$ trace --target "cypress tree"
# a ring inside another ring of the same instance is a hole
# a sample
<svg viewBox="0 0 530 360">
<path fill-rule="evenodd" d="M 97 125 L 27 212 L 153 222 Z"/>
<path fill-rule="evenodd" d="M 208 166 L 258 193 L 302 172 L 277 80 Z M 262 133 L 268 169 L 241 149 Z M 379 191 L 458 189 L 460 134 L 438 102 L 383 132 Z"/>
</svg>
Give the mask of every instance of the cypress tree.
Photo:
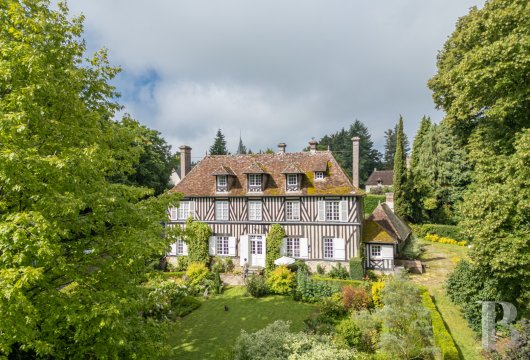
<svg viewBox="0 0 530 360">
<path fill-rule="evenodd" d="M 227 155 L 228 153 L 226 146 L 226 143 L 225 136 L 222 134 L 221 129 L 218 129 L 216 136 L 214 140 L 214 144 L 210 147 L 210 154 L 213 155 Z"/>
<path fill-rule="evenodd" d="M 402 216 L 406 215 L 407 211 L 406 209 L 407 205 L 405 192 L 406 184 L 406 157 L 404 140 L 403 129 L 403 117 L 400 115 L 397 132 L 396 141 L 396 149 L 394 159 L 394 175 L 393 179 L 394 199 L 394 211 L 397 215 Z"/>
</svg>

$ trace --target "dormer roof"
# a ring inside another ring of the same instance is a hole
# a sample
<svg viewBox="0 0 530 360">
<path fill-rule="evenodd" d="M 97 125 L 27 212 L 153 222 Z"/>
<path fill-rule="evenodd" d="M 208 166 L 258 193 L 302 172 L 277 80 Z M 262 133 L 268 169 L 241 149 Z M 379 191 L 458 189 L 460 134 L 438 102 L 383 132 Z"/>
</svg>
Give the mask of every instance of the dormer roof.
<svg viewBox="0 0 530 360">
<path fill-rule="evenodd" d="M 226 175 L 235 176 L 235 174 L 230 168 L 230 167 L 223 165 L 222 165 L 210 175 L 216 176 L 221 175 Z"/>
<path fill-rule="evenodd" d="M 245 174 L 262 174 L 266 173 L 263 166 L 257 162 L 256 161 L 252 161 L 243 172 Z"/>
<path fill-rule="evenodd" d="M 281 172 L 284 174 L 301 174 L 305 173 L 296 165 L 297 164 L 291 163 L 287 165 L 287 167 Z"/>
</svg>

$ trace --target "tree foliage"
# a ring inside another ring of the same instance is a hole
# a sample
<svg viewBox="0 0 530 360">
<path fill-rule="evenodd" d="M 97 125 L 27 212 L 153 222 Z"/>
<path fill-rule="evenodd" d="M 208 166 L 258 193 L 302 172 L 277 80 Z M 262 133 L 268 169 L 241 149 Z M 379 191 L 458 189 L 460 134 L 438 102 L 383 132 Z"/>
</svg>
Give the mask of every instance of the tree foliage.
<svg viewBox="0 0 530 360">
<path fill-rule="evenodd" d="M 352 174 L 352 137 L 356 136 L 360 138 L 360 161 L 359 168 L 360 184 L 363 185 L 374 169 L 381 166 L 381 155 L 379 151 L 375 149 L 371 136 L 366 126 L 361 121 L 357 120 L 351 125 L 348 130 L 343 129 L 331 135 L 326 135 L 320 139 L 318 146 L 320 150 L 325 150 L 329 147 L 337 161 L 348 174 Z"/>
<path fill-rule="evenodd" d="M 389 170 L 393 169 L 394 165 L 394 160 L 396 148 L 397 140 L 398 126 L 399 124 L 397 123 L 394 128 L 387 129 L 384 134 L 385 134 L 385 140 L 384 153 L 382 161 L 382 165 L 384 169 L 388 169 Z M 410 147 L 407 135 L 403 133 L 404 148 L 407 155 L 410 150 Z"/>
<path fill-rule="evenodd" d="M 226 144 L 225 136 L 222 134 L 221 129 L 218 129 L 218 130 L 215 137 L 214 142 L 210 148 L 209 151 L 211 155 L 227 155 L 228 153 L 227 149 Z"/>
<path fill-rule="evenodd" d="M 209 265 L 209 239 L 212 234 L 212 231 L 208 224 L 195 221 L 190 217 L 186 222 L 184 229 L 180 229 L 188 247 L 188 261 L 191 263 L 200 263 L 205 265 Z"/>
<path fill-rule="evenodd" d="M 281 244 L 286 235 L 285 231 L 281 225 L 277 224 L 272 224 L 266 239 L 266 269 L 271 272 L 275 266 L 273 261 L 277 259 L 281 256 L 280 252 Z"/>
<path fill-rule="evenodd" d="M 394 197 L 394 212 L 400 216 L 405 216 L 407 213 L 406 186 L 406 158 L 402 117 L 400 117 L 398 124 L 395 156 L 394 157 L 393 185 Z"/>
<path fill-rule="evenodd" d="M 164 325 L 142 314 L 147 306 L 148 290 L 142 285 L 152 268 L 152 261 L 165 252 L 170 241 L 160 236 L 170 197 L 146 198 L 153 191 L 110 182 L 107 178 L 132 171 L 140 156 L 139 150 L 129 148 L 136 135 L 111 120 L 119 106 L 114 89 L 109 82 L 119 70 L 108 64 L 105 51 L 100 51 L 89 59 L 84 59 L 85 46 L 81 39 L 83 18 L 70 18 L 64 3 L 52 10 L 48 1 L 27 0 L 23 2 L 8 0 L 0 3 L 0 129 L 1 154 L 0 159 L 0 307 L 0 357 L 17 356 L 64 359 L 84 356 L 92 358 L 147 357 L 154 352 L 165 353 Z"/>
</svg>

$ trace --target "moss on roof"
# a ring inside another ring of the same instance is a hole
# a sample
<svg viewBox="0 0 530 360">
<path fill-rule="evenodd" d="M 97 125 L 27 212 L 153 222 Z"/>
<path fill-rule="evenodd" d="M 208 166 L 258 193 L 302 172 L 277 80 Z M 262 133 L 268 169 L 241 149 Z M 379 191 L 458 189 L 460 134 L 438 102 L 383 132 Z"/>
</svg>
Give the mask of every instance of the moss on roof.
<svg viewBox="0 0 530 360">
<path fill-rule="evenodd" d="M 371 220 L 367 220 L 363 229 L 363 234 L 362 238 L 364 243 L 365 242 L 389 243 L 393 244 L 397 241 L 375 222 Z"/>
</svg>

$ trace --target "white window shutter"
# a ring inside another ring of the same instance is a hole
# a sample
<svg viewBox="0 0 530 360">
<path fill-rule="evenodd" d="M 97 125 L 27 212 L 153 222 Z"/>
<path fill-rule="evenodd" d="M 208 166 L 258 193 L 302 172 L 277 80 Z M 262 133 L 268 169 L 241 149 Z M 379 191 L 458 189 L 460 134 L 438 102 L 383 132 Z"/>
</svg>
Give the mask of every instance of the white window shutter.
<svg viewBox="0 0 530 360">
<path fill-rule="evenodd" d="M 188 246 L 186 242 L 187 241 L 183 241 L 183 251 L 182 255 L 186 255 L 187 257 L 188 253 Z"/>
<path fill-rule="evenodd" d="M 348 220 L 348 201 L 346 200 L 340 201 L 340 205 L 339 203 L 340 209 L 340 221 L 343 222 L 347 222 Z"/>
<path fill-rule="evenodd" d="M 239 247 L 240 265 L 243 266 L 245 262 L 244 259 L 246 258 L 248 262 L 249 260 L 249 242 L 248 235 L 241 235 L 240 238 Z"/>
<path fill-rule="evenodd" d="M 193 219 L 197 219 L 196 213 L 195 210 L 195 201 L 189 201 L 189 207 L 190 215 L 191 215 Z"/>
<path fill-rule="evenodd" d="M 300 257 L 304 259 L 305 259 L 309 258 L 308 249 L 308 239 L 306 238 L 301 238 L 299 239 L 300 249 Z"/>
<path fill-rule="evenodd" d="M 287 238 L 283 238 L 281 243 L 280 250 L 280 256 L 286 256 L 287 254 Z"/>
<path fill-rule="evenodd" d="M 209 238 L 209 255 L 214 256 L 212 255 L 216 255 L 216 245 L 215 236 L 214 238 L 213 236 Z"/>
<path fill-rule="evenodd" d="M 324 221 L 326 220 L 326 216 L 325 201 L 318 201 L 318 221 Z"/>
<path fill-rule="evenodd" d="M 172 244 L 171 245 L 171 249 L 168 255 L 177 255 L 177 245 L 178 244 L 174 243 Z"/>
<path fill-rule="evenodd" d="M 236 256 L 236 238 L 234 237 L 229 237 L 228 240 L 229 253 L 227 254 L 230 256 Z"/>
<path fill-rule="evenodd" d="M 346 260 L 345 247 L 345 240 L 342 238 L 335 238 L 333 239 L 333 243 L 334 259 L 337 260 Z"/>
</svg>

